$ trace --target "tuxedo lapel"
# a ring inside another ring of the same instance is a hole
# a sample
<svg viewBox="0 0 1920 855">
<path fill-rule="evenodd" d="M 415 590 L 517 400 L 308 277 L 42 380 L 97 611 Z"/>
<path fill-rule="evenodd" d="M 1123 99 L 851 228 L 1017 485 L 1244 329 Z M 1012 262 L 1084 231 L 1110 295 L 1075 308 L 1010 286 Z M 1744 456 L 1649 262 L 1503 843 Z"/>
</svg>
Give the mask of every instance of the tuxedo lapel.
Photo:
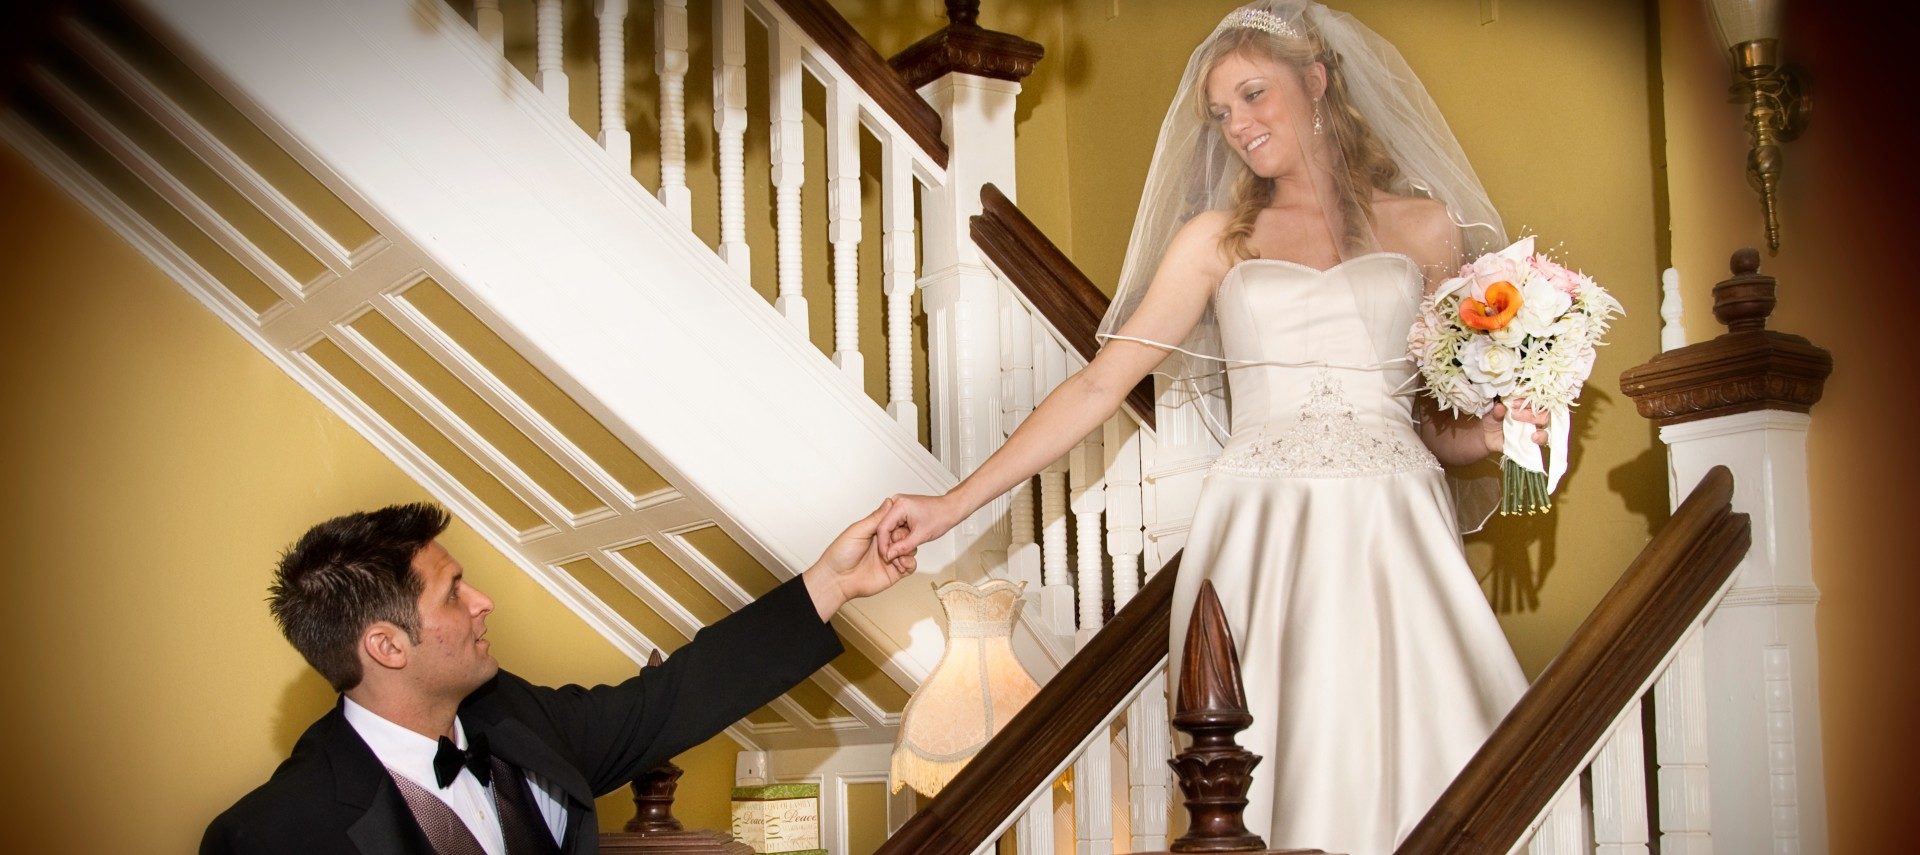
<svg viewBox="0 0 1920 855">
<path fill-rule="evenodd" d="M 348 835 L 364 855 L 433 855 L 432 847 L 392 780 L 391 775 L 345 718 L 342 707 L 338 706 L 319 723 L 321 747 L 331 766 L 334 780 L 333 797 L 342 803 L 365 811 L 349 828 Z"/>
<path fill-rule="evenodd" d="M 432 847 L 390 778 L 382 786 L 361 818 L 349 828 L 348 835 L 364 855 L 433 855 Z"/>
<path fill-rule="evenodd" d="M 566 832 L 560 846 L 561 852 L 575 852 L 583 826 L 592 822 L 591 809 L 594 803 L 594 796 L 587 782 L 577 769 L 531 732 L 523 723 L 511 718 L 503 718 L 483 724 L 492 752 L 498 758 L 557 787 L 566 798 L 567 823 Z M 462 718 L 471 729 L 482 724 Z M 598 834 L 595 827 L 590 833 Z"/>
</svg>

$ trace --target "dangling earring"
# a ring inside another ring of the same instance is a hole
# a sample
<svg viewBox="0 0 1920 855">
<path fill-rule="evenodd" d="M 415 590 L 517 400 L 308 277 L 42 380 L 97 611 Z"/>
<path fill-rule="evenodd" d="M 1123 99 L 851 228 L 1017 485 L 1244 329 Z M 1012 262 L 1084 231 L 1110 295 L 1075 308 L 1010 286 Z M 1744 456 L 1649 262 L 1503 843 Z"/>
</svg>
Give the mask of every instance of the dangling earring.
<svg viewBox="0 0 1920 855">
<path fill-rule="evenodd" d="M 1314 104 L 1314 109 L 1312 131 L 1313 135 L 1322 135 L 1324 128 L 1324 120 L 1321 108 L 1320 99 L 1315 99 Z"/>
</svg>

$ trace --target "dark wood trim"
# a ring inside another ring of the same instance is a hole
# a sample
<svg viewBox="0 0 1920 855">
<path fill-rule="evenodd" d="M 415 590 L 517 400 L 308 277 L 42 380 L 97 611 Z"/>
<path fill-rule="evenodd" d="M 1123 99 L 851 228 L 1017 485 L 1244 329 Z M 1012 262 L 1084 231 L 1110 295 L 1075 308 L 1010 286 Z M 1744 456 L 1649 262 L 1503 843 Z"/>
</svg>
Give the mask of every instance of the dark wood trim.
<svg viewBox="0 0 1920 855">
<path fill-rule="evenodd" d="M 971 855 L 1006 818 L 1013 815 L 1118 704 L 1167 657 L 1170 626 L 1170 604 L 1179 562 L 1178 554 L 1152 577 L 1141 591 L 1105 625 L 971 761 L 928 806 L 916 814 L 880 847 L 876 855 Z"/>
<path fill-rule="evenodd" d="M 1730 261 L 1732 276 L 1714 286 L 1714 314 L 1729 330 L 1713 339 L 1662 353 L 1647 363 L 1627 370 L 1621 376 L 1622 391 L 1635 401 L 1639 413 L 1663 426 L 1707 418 L 1765 409 L 1807 412 L 1822 397 L 1825 381 L 1832 371 L 1832 355 L 1802 337 L 1764 328 L 1776 304 L 1776 279 L 1759 272 L 1759 252 L 1751 247 L 1735 252 Z"/>
<path fill-rule="evenodd" d="M 1724 466 L 1712 469 L 1635 560 L 1400 847 L 1397 854 L 1506 852 L 1518 841 L 1613 722 L 1730 577 L 1751 544 L 1748 516 L 1731 512 L 1734 479 Z"/>
<path fill-rule="evenodd" d="M 974 241 L 1072 348 L 1090 362 L 1101 346 L 1094 336 L 1111 300 L 996 187 L 989 183 L 981 189 L 982 213 L 971 218 L 970 229 Z M 1128 393 L 1125 403 L 1143 424 L 1152 429 L 1155 423 L 1153 380 L 1149 376 Z"/>
<path fill-rule="evenodd" d="M 983 29 L 976 22 L 980 4 L 977 0 L 947 0 L 949 25 L 910 46 L 888 61 L 915 90 L 947 74 L 957 72 L 1004 80 L 1019 81 L 1031 74 L 1038 61 L 1044 57 L 1044 48 L 1039 44 L 1012 34 Z"/>
<path fill-rule="evenodd" d="M 938 112 L 922 98 L 826 0 L 773 0 L 777 5 L 875 100 L 943 170 L 949 164 L 949 150 L 942 136 L 942 120 Z"/>
<path fill-rule="evenodd" d="M 1730 332 L 1717 338 L 1662 353 L 1649 362 L 1622 372 L 1621 390 L 1634 401 L 1639 414 L 1663 426 L 1712 417 L 1766 409 L 1807 413 L 1823 396 L 1824 380 L 1832 373 L 1832 355 L 1801 337 L 1771 330 Z"/>
</svg>

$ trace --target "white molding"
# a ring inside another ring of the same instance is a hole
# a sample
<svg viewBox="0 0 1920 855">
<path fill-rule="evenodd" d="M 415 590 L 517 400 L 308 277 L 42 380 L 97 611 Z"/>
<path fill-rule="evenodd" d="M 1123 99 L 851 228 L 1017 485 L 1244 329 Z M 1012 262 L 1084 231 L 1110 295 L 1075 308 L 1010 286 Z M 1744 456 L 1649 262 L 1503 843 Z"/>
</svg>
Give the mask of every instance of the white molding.
<svg viewBox="0 0 1920 855">
<path fill-rule="evenodd" d="M 1780 430 L 1805 433 L 1810 429 L 1811 419 L 1810 414 L 1771 409 L 1764 409 L 1663 426 L 1658 430 L 1663 443 L 1670 445 L 1682 442 L 1743 434 L 1758 430 Z"/>
<path fill-rule="evenodd" d="M 121 92 L 249 200 L 335 274 L 343 274 L 352 268 L 351 252 L 187 112 L 138 71 L 86 25 L 75 18 L 62 21 L 63 35 L 76 51 Z"/>
</svg>

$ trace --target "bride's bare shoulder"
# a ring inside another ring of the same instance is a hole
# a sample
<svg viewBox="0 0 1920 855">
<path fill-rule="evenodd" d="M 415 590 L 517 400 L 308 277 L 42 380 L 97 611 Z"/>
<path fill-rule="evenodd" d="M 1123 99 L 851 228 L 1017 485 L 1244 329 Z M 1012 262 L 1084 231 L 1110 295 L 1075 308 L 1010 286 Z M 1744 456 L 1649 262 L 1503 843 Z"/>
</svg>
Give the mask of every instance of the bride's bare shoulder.
<svg viewBox="0 0 1920 855">
<path fill-rule="evenodd" d="M 1452 266 L 1458 262 L 1454 258 L 1461 241 L 1459 227 L 1443 203 L 1429 198 L 1401 196 L 1381 193 L 1373 201 L 1376 235 L 1383 248 L 1409 255 L 1422 263 Z"/>
<path fill-rule="evenodd" d="M 1445 234 L 1456 228 L 1444 204 L 1431 198 L 1403 196 L 1380 192 L 1374 197 L 1373 204 L 1376 226 L 1379 230 L 1410 238 Z"/>
<path fill-rule="evenodd" d="M 1209 210 L 1197 214 L 1182 225 L 1172 240 L 1167 252 L 1167 259 L 1178 258 L 1180 264 L 1208 268 L 1219 267 L 1222 274 L 1230 264 L 1221 246 L 1221 240 L 1231 223 L 1232 213 L 1224 210 Z"/>
<path fill-rule="evenodd" d="M 1232 212 L 1224 210 L 1208 210 L 1195 215 L 1184 224 L 1176 236 L 1176 241 L 1199 242 L 1218 242 L 1231 224 Z"/>
</svg>

